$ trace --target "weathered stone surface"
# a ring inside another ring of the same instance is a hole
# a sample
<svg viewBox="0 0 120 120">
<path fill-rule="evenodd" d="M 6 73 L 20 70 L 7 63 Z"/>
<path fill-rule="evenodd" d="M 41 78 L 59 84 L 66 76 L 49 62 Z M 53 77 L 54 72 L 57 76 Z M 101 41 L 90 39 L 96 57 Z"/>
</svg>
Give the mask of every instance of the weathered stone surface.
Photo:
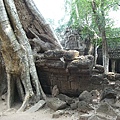
<svg viewBox="0 0 120 120">
<path fill-rule="evenodd" d="M 66 112 L 63 110 L 57 110 L 57 111 L 53 113 L 52 118 L 58 118 Z"/>
<path fill-rule="evenodd" d="M 101 65 L 95 65 L 95 69 L 97 69 L 99 73 L 104 73 L 104 67 Z"/>
<path fill-rule="evenodd" d="M 110 72 L 106 74 L 106 76 L 109 80 L 114 81 L 115 81 L 115 73 L 114 72 Z"/>
<path fill-rule="evenodd" d="M 110 99 L 116 99 L 117 97 L 117 93 L 115 89 L 114 91 L 114 89 L 110 87 L 106 87 L 106 89 L 105 87 L 103 91 L 102 91 L 100 100 L 104 100 L 105 98 Z"/>
<path fill-rule="evenodd" d="M 48 59 L 54 59 L 52 60 L 59 59 L 62 57 L 63 57 L 63 56 L 65 52 L 64 50 L 49 50 L 44 53 L 44 57 Z"/>
<path fill-rule="evenodd" d="M 84 102 L 90 103 L 92 101 L 92 97 L 90 93 L 91 92 L 85 91 L 83 91 L 79 96 L 79 101 L 86 101 Z"/>
<path fill-rule="evenodd" d="M 91 80 L 91 82 L 93 85 L 97 85 L 106 84 L 107 86 L 108 82 L 109 84 L 108 79 L 104 79 L 104 75 L 102 74 L 98 74 L 96 75 L 92 75 Z"/>
<path fill-rule="evenodd" d="M 75 50 L 68 50 L 70 51 L 66 51 L 64 54 L 64 59 L 67 60 L 73 60 L 77 58 L 78 56 L 79 58 L 79 52 Z"/>
<path fill-rule="evenodd" d="M 120 74 L 118 73 L 110 72 L 106 74 L 106 77 L 111 81 L 115 81 L 120 80 Z"/>
<path fill-rule="evenodd" d="M 106 118 L 100 118 L 99 116 L 95 115 L 92 116 L 88 118 L 90 119 L 87 120 L 109 120 Z"/>
<path fill-rule="evenodd" d="M 79 120 L 88 120 L 89 117 L 80 116 Z"/>
<path fill-rule="evenodd" d="M 67 106 L 66 102 L 63 101 L 58 98 L 49 98 L 47 101 L 47 106 L 56 111 L 56 110 L 60 110 L 66 108 Z"/>
<path fill-rule="evenodd" d="M 120 74 L 116 73 L 115 75 L 115 79 L 118 80 L 120 80 Z"/>
<path fill-rule="evenodd" d="M 76 101 L 75 103 L 70 104 L 70 108 L 73 110 L 77 109 L 78 107 L 78 102 L 80 101 Z"/>
<path fill-rule="evenodd" d="M 52 90 L 52 96 L 55 97 L 58 95 L 59 95 L 59 90 L 57 86 L 58 85 L 55 85 Z"/>
<path fill-rule="evenodd" d="M 89 111 L 94 109 L 86 102 L 84 101 L 79 101 L 78 104 L 78 110 L 81 112 L 87 113 Z"/>
<path fill-rule="evenodd" d="M 89 91 L 93 89 L 100 88 L 99 90 L 101 89 L 100 87 L 102 86 L 101 81 L 97 80 L 91 79 L 94 60 L 92 55 L 80 56 L 78 58 L 78 51 L 75 50 L 67 51 L 52 50 L 50 51 L 45 52 L 45 57 L 41 59 L 41 63 L 39 60 L 39 65 L 37 62 L 37 69 L 39 78 L 43 88 L 46 93 L 51 93 L 53 87 L 56 85 L 58 86 L 60 93 L 77 96 L 83 91 L 87 89 Z M 54 54 L 59 54 L 58 56 Z M 63 59 L 63 60 L 61 59 L 62 57 Z M 55 60 L 54 58 L 55 56 Z M 89 87 L 88 85 L 89 83 Z"/>
<path fill-rule="evenodd" d="M 29 109 L 25 112 L 30 112 L 30 113 L 38 111 L 39 109 L 43 107 L 46 103 L 44 100 L 41 100 Z"/>
<path fill-rule="evenodd" d="M 57 69 L 61 68 L 65 68 L 65 63 L 63 61 L 59 60 L 54 61 L 52 60 L 47 60 L 45 65 L 50 68 L 52 67 L 53 68 L 59 68 Z"/>
<path fill-rule="evenodd" d="M 92 99 L 98 99 L 99 96 L 100 98 L 100 92 L 97 90 L 94 90 L 90 91 L 90 93 L 92 97 Z"/>
<path fill-rule="evenodd" d="M 109 116 L 114 118 L 118 116 L 117 115 L 115 111 L 110 105 L 105 102 L 103 103 L 101 103 L 97 109 L 96 111 L 97 115 L 104 117 L 105 117 Z"/>
<path fill-rule="evenodd" d="M 66 95 L 62 94 L 58 94 L 60 95 L 57 95 L 57 99 L 58 98 L 63 101 L 64 101 L 69 105 L 73 103 L 74 101 L 74 100 Z"/>
<path fill-rule="evenodd" d="M 69 69 L 76 68 L 77 67 L 79 69 L 91 69 L 93 66 L 93 61 L 94 59 L 92 55 L 88 55 L 84 56 L 80 56 L 77 60 L 73 60 L 67 67 Z"/>
<path fill-rule="evenodd" d="M 80 31 L 74 29 L 74 30 L 70 28 L 67 28 L 65 32 L 65 36 L 64 45 L 63 45 L 66 50 L 78 50 L 82 56 L 85 52 L 85 54 L 88 54 L 88 52 L 90 48 L 89 49 L 90 45 L 90 44 L 87 39 L 84 41 L 82 40 L 79 33 Z M 87 46 L 85 42 L 85 41 L 87 41 Z"/>
</svg>

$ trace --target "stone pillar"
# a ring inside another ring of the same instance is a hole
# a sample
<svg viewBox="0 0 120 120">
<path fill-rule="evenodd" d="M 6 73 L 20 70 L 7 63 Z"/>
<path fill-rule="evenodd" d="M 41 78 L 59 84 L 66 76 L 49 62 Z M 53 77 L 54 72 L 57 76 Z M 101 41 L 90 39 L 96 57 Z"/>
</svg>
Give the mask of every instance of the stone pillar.
<svg viewBox="0 0 120 120">
<path fill-rule="evenodd" d="M 115 72 L 115 68 L 116 60 L 111 60 L 111 64 L 112 72 Z"/>
</svg>

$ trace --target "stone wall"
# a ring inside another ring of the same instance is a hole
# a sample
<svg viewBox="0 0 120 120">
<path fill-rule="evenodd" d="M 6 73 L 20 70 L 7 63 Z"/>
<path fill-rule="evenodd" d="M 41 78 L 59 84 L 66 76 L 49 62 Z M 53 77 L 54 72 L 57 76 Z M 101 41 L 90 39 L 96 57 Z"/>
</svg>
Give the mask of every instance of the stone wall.
<svg viewBox="0 0 120 120">
<path fill-rule="evenodd" d="M 74 50 L 68 51 L 64 51 L 60 50 L 62 51 L 49 51 L 45 53 L 43 58 L 42 58 L 37 61 L 36 62 L 37 69 L 40 81 L 42 85 L 43 89 L 46 93 L 51 93 L 51 91 L 54 85 L 57 85 L 60 91 L 60 93 L 62 93 L 70 95 L 79 95 L 82 91 L 86 90 L 90 91 L 90 90 L 99 88 L 102 89 L 101 81 L 103 81 L 99 79 L 98 81 L 95 80 L 96 76 L 92 77 L 93 73 L 100 72 L 100 70 L 94 69 L 94 72 L 93 70 L 93 66 L 94 60 L 93 56 L 89 55 L 83 56 L 79 56 L 79 52 L 78 52 Z M 101 74 L 102 73 L 104 72 L 102 68 Z"/>
<path fill-rule="evenodd" d="M 109 50 L 109 55 L 110 59 L 120 59 L 120 49 L 116 49 L 112 50 Z"/>
</svg>

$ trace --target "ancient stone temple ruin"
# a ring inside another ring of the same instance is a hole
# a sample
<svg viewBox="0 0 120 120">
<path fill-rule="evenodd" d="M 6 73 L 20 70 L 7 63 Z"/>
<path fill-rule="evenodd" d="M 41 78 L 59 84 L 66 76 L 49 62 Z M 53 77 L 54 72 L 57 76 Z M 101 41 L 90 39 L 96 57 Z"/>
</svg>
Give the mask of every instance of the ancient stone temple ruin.
<svg viewBox="0 0 120 120">
<path fill-rule="evenodd" d="M 103 66 L 99 65 L 94 66 L 94 56 L 90 55 L 84 55 L 87 46 L 84 42 L 80 36 L 77 31 L 68 29 L 65 34 L 65 45 L 64 50 L 49 50 L 45 52 L 42 54 L 36 53 L 38 58 L 36 60 L 36 65 L 39 79 L 41 83 L 43 89 L 45 93 L 51 94 L 52 89 L 56 84 L 59 89 L 61 93 L 72 96 L 78 96 L 82 91 L 86 90 L 90 91 L 94 89 L 101 90 L 106 86 L 109 84 L 108 80 L 116 80 L 120 79 L 120 75 L 116 74 L 111 76 L 112 75 L 105 76 L 104 74 L 104 70 Z M 117 68 L 117 71 L 120 72 L 120 61 L 119 63 L 120 57 L 120 49 L 118 48 L 114 50 L 112 49 L 109 50 L 110 59 L 112 64 L 110 66 L 113 71 Z M 3 74 L 2 71 L 5 68 L 2 66 L 0 66 L 1 68 L 0 74 Z M 102 56 L 101 51 L 98 53 L 100 57 Z M 5 80 L 5 78 L 4 79 L 0 80 L 0 81 Z M 5 74 L 4 73 L 4 78 L 5 76 Z M 116 61 L 116 66 L 115 64 Z M 1 85 L 0 88 L 2 87 Z"/>
<path fill-rule="evenodd" d="M 84 55 L 84 53 L 86 46 L 84 42 L 79 34 L 77 30 L 74 30 L 70 28 L 67 28 L 65 34 L 65 40 L 64 38 L 65 43 L 65 47 L 63 47 L 67 50 L 75 50 L 79 51 L 81 55 Z"/>
<path fill-rule="evenodd" d="M 104 75 L 104 70 L 103 66 L 99 65 L 94 65 L 94 56 L 92 55 L 85 55 L 86 48 L 89 49 L 85 43 L 85 42 L 78 33 L 78 31 L 67 28 L 65 34 L 65 39 L 64 50 L 50 50 L 45 52 L 41 58 L 36 61 L 36 64 L 39 77 L 44 91 L 51 94 L 52 89 L 56 84 L 60 91 L 60 93 L 71 95 L 79 95 L 82 91 L 86 90 L 90 91 L 94 89 L 100 90 L 102 89 L 109 84 L 108 79 L 112 79 L 111 78 L 109 75 L 107 76 Z M 112 51 L 109 50 L 109 52 L 111 60 L 115 60 L 113 59 L 117 57 L 119 58 L 120 57 L 115 55 L 117 54 L 112 55 Z M 115 74 L 114 79 L 118 79 L 117 74 L 116 76 Z"/>
<path fill-rule="evenodd" d="M 66 50 L 52 50 L 45 52 L 43 58 L 40 59 L 36 61 L 36 64 L 38 72 L 39 77 L 44 90 L 47 93 L 51 93 L 52 88 L 56 85 L 57 85 L 61 93 L 67 94 L 70 95 L 79 95 L 82 91 L 96 89 L 101 87 L 100 82 L 102 81 L 99 81 L 96 85 L 96 80 L 95 83 L 92 79 L 94 59 L 92 55 L 80 56 L 79 57 L 79 52 L 75 50 L 66 51 Z M 104 72 L 103 68 L 100 70 L 101 69 L 96 69 L 98 73 L 102 73 Z M 97 67 L 99 68 L 99 66 Z M 96 72 L 95 70 L 94 72 Z"/>
<path fill-rule="evenodd" d="M 117 47 L 114 49 L 109 49 L 109 55 L 111 64 L 110 68 L 112 72 L 115 72 L 120 73 L 120 45 L 119 48 Z"/>
<path fill-rule="evenodd" d="M 110 63 L 109 66 L 109 71 L 111 72 L 120 73 L 120 43 L 116 42 L 116 44 L 113 40 L 110 45 L 109 43 L 108 49 L 109 47 L 108 51 Z M 101 46 L 98 50 L 98 61 L 97 59 L 99 65 L 100 63 L 102 66 L 102 49 Z"/>
</svg>

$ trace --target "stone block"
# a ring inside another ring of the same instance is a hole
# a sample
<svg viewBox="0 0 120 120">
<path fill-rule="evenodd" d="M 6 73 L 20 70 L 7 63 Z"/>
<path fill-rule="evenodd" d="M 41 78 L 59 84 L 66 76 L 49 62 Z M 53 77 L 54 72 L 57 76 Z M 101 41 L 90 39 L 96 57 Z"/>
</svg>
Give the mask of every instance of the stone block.
<svg viewBox="0 0 120 120">
<path fill-rule="evenodd" d="M 89 111 L 94 109 L 86 102 L 84 101 L 79 101 L 78 104 L 78 110 L 81 112 L 87 113 Z"/>
<path fill-rule="evenodd" d="M 92 99 L 92 97 L 90 93 L 91 92 L 85 91 L 83 91 L 79 96 L 79 101 L 84 101 L 88 103 L 90 103 Z"/>
<path fill-rule="evenodd" d="M 104 117 L 111 116 L 109 117 L 115 118 L 117 115 L 115 111 L 110 105 L 105 102 L 103 103 L 101 103 L 97 109 L 96 112 L 97 115 Z"/>
<path fill-rule="evenodd" d="M 63 75 L 59 75 L 58 78 L 59 81 L 63 82 L 67 82 L 68 80 L 68 76 Z M 62 83 L 61 82 L 61 84 L 62 84 Z"/>
<path fill-rule="evenodd" d="M 44 100 L 41 100 L 29 109 L 25 112 L 30 112 L 30 113 L 38 111 L 39 109 L 43 107 L 46 103 Z"/>
<path fill-rule="evenodd" d="M 68 50 L 70 51 L 65 51 L 64 55 L 64 59 L 67 60 L 73 60 L 77 57 L 79 56 L 79 52 L 75 50 Z"/>
<path fill-rule="evenodd" d="M 95 65 L 95 69 L 98 70 L 99 73 L 104 73 L 104 67 L 101 65 Z"/>
<path fill-rule="evenodd" d="M 93 56 L 91 56 L 91 60 L 88 56 L 80 56 L 79 59 L 75 60 L 74 60 L 70 63 L 69 63 L 67 67 L 68 69 L 71 68 L 71 69 L 76 67 L 82 69 L 89 69 L 93 67 L 93 61 L 94 63 L 93 58 Z"/>
<path fill-rule="evenodd" d="M 57 110 L 65 109 L 67 106 L 66 102 L 63 101 L 58 98 L 48 98 L 47 101 L 47 106 L 56 111 Z"/>
<path fill-rule="evenodd" d="M 69 90 L 70 88 L 70 82 L 68 81 L 61 81 L 61 89 L 65 90 Z"/>
<path fill-rule="evenodd" d="M 69 105 L 73 103 L 75 101 L 73 99 L 64 94 L 60 94 L 56 96 L 58 98 L 63 101 L 64 101 Z"/>
<path fill-rule="evenodd" d="M 56 60 L 47 60 L 46 62 L 46 66 L 50 68 L 65 68 L 65 63 L 62 61 L 58 60 L 54 61 Z"/>
<path fill-rule="evenodd" d="M 72 76 L 74 75 L 72 75 L 68 77 L 68 81 L 73 82 L 78 82 L 79 80 L 79 76 L 77 75 Z"/>
<path fill-rule="evenodd" d="M 70 107 L 73 111 L 74 110 L 78 108 L 78 103 L 79 101 L 76 102 L 71 104 L 70 103 Z"/>
<path fill-rule="evenodd" d="M 56 60 L 57 58 L 57 60 L 61 58 L 61 56 L 62 58 L 65 52 L 64 50 L 49 50 L 44 53 L 44 57 L 47 59 L 51 59 Z"/>
<path fill-rule="evenodd" d="M 58 118 L 66 112 L 63 110 L 57 110 L 57 111 L 53 113 L 52 118 Z"/>
<path fill-rule="evenodd" d="M 80 86 L 79 82 L 75 81 L 73 82 L 71 82 L 71 89 L 77 92 L 78 90 L 79 92 Z"/>
</svg>

